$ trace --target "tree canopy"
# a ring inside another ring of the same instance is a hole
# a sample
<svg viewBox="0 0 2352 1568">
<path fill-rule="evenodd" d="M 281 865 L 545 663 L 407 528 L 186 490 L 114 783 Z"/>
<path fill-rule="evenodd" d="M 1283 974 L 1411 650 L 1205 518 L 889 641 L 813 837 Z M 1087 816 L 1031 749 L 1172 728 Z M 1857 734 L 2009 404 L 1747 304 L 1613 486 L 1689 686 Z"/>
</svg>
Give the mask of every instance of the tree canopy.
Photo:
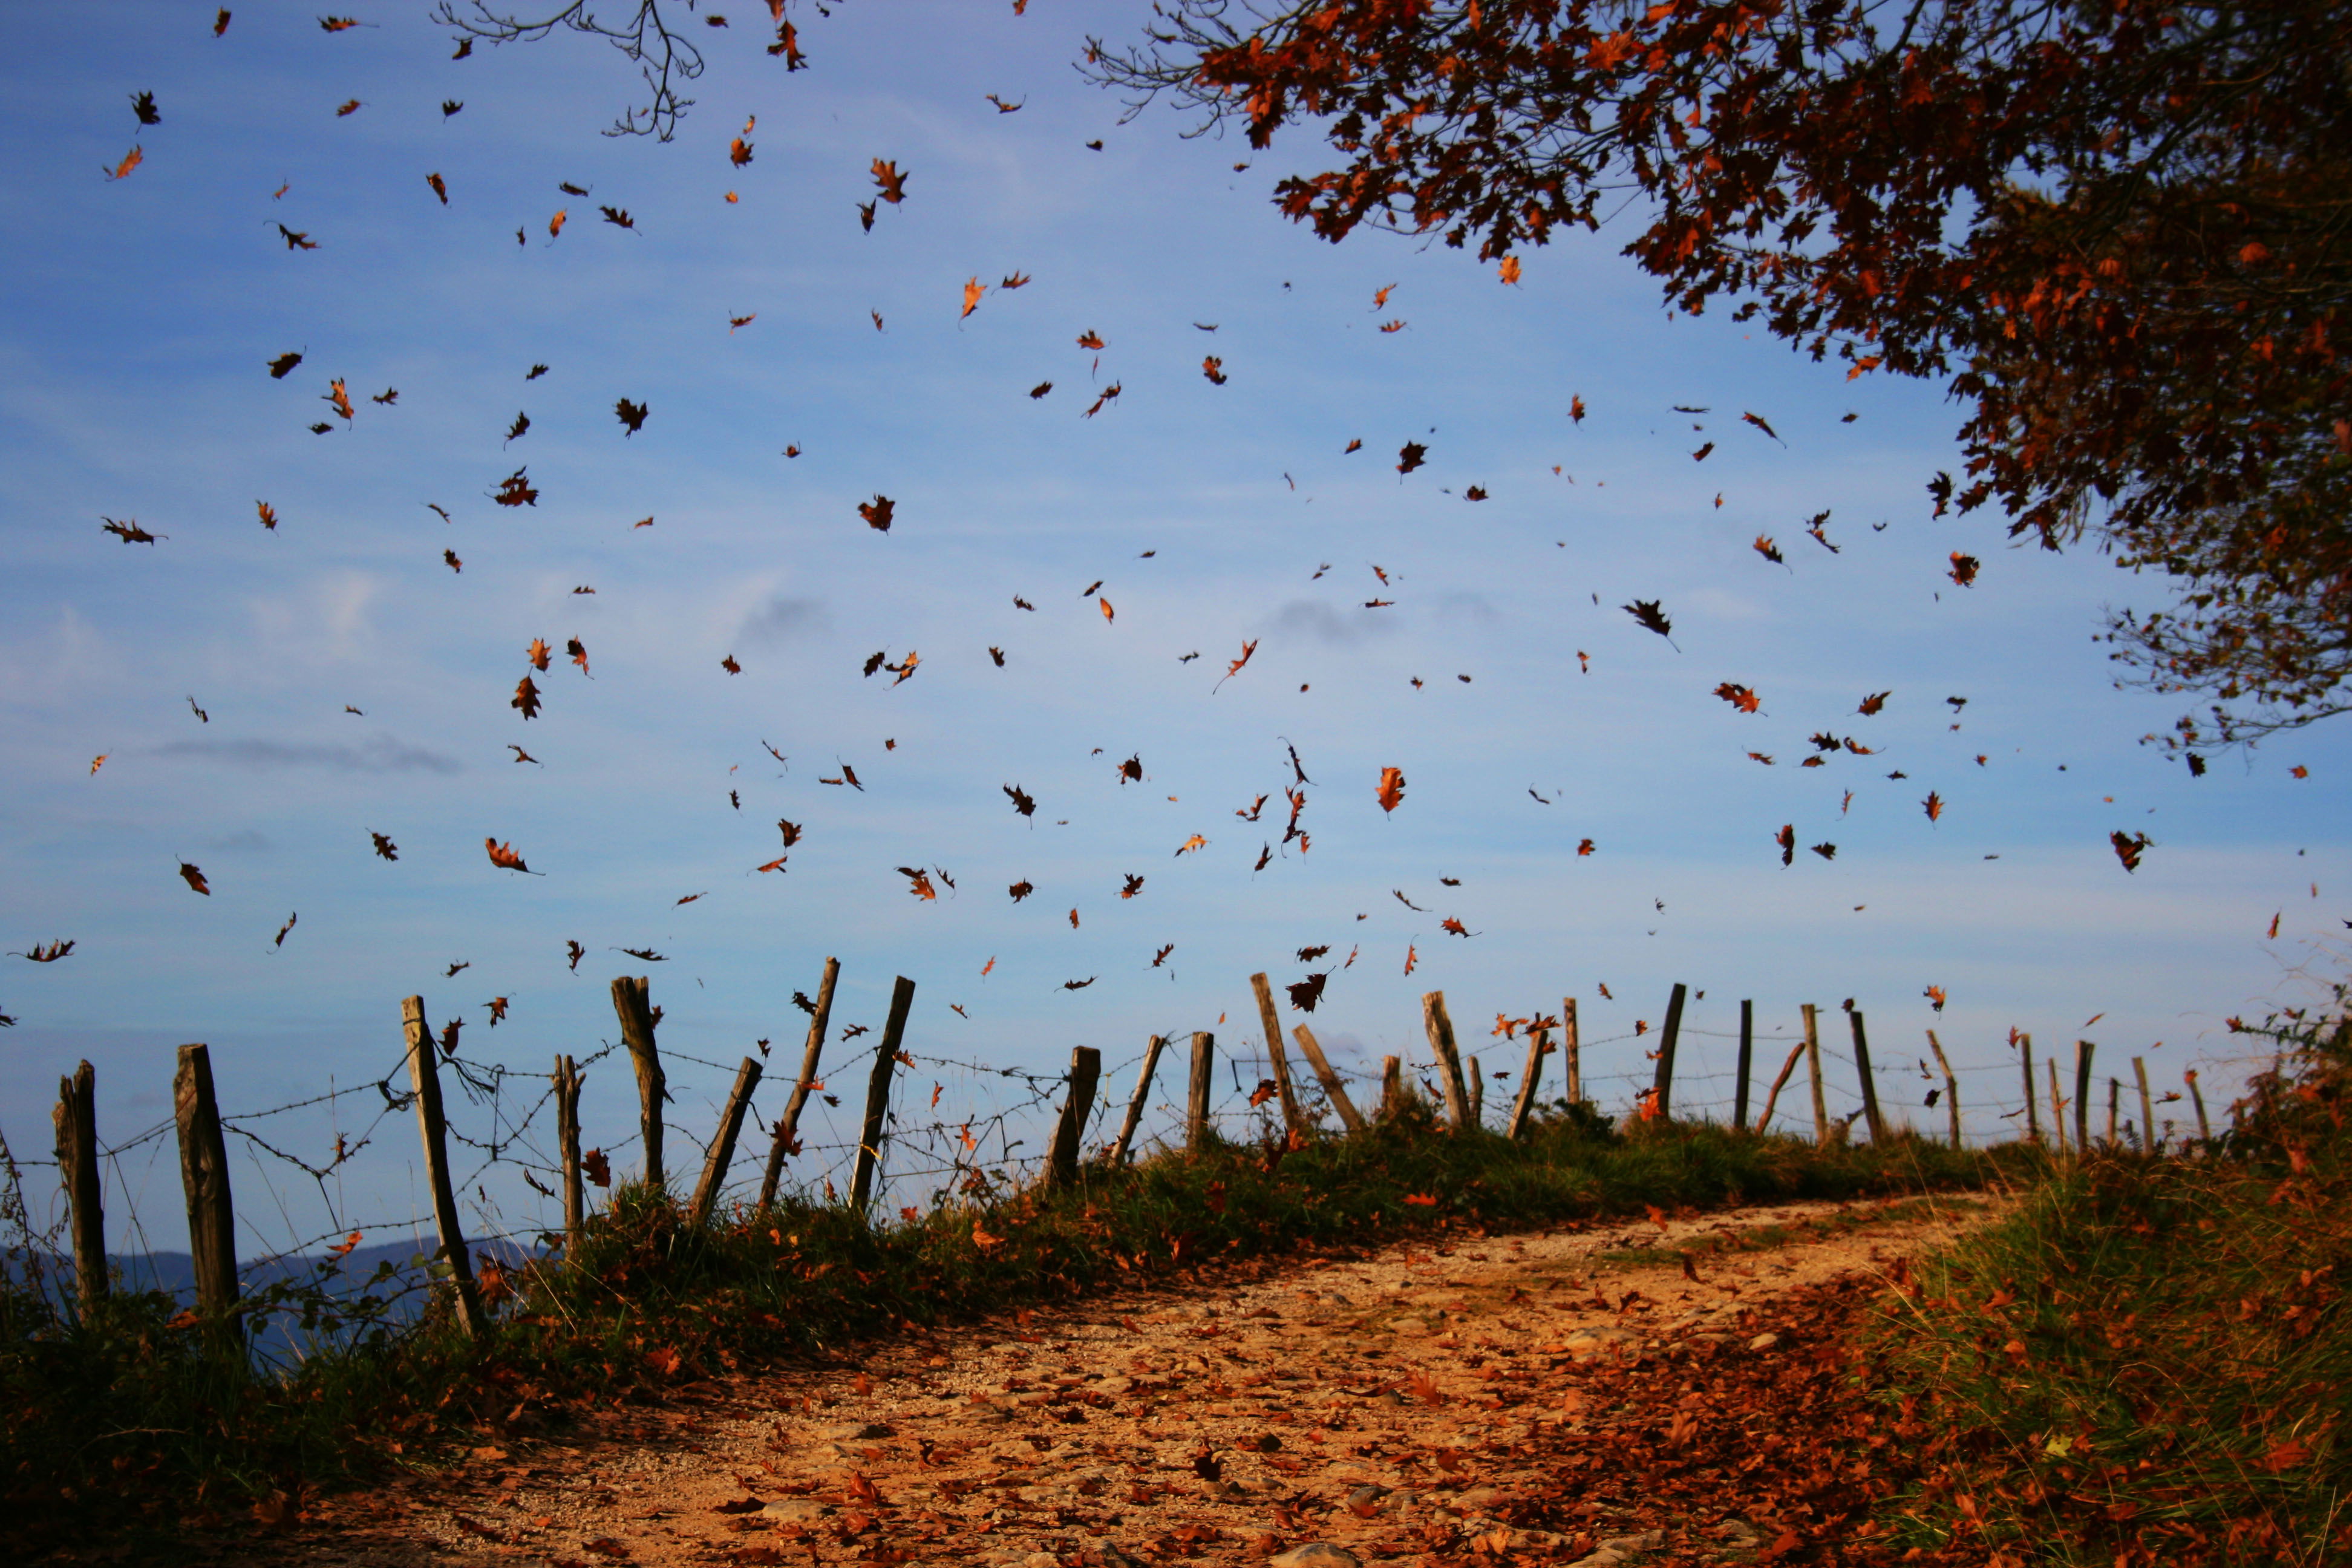
<svg viewBox="0 0 2352 1568">
<path fill-rule="evenodd" d="M 2162 741 L 2189 755 L 2352 709 L 2352 426 L 2344 350 L 2352 11 L 2312 0 L 2240 5 L 1969 0 L 1325 0 L 1284 6 L 1230 0 L 1163 0 L 1154 29 L 1129 46 L 1089 40 L 1087 70 L 1142 105 L 1167 97 L 1268 147 L 1284 126 L 1311 121 L 1339 161 L 1277 184 L 1281 210 L 1336 243 L 1362 226 L 1433 236 L 1495 260 L 1632 209 L 1640 226 L 1625 247 L 1681 310 L 1723 301 L 1819 359 L 1948 383 L 1968 407 L 1963 478 L 1933 481 L 1937 514 L 1999 504 L 2012 533 L 2053 548 L 2091 536 L 2127 568 L 2165 574 L 2178 593 L 2170 608 L 2114 614 L 2109 633 L 2128 682 L 2216 699 Z"/>
</svg>

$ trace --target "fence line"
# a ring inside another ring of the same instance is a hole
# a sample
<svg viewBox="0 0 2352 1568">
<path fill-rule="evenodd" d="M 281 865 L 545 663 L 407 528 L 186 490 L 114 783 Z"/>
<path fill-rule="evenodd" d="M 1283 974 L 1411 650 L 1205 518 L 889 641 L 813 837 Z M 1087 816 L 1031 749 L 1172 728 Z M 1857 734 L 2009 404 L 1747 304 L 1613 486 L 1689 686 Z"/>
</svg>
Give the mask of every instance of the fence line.
<svg viewBox="0 0 2352 1568">
<path fill-rule="evenodd" d="M 660 1062 L 667 1059 L 733 1074 L 736 1067 L 655 1044 L 658 1008 L 622 1018 L 625 1037 L 642 1021 L 643 1038 L 626 1042 L 639 1070 L 639 1127 L 568 1162 L 564 1148 L 549 1149 L 541 1116 L 560 1096 L 547 1074 L 464 1053 L 451 1029 L 436 1044 L 417 1005 L 421 1058 L 432 1070 L 404 1089 L 394 1086 L 412 1068 L 408 1054 L 383 1075 L 260 1110 L 211 1115 L 210 1136 L 234 1135 L 246 1158 L 223 1176 L 247 1199 L 227 1225 L 259 1240 L 254 1214 L 274 1206 L 289 1240 L 282 1247 L 259 1249 L 230 1267 L 248 1283 L 305 1268 L 326 1268 L 370 1235 L 408 1236 L 468 1300 L 473 1256 L 480 1249 L 507 1258 L 547 1254 L 563 1242 L 563 1230 L 531 1221 L 545 1207 L 491 1177 L 508 1165 L 541 1200 L 560 1205 L 572 1185 L 665 1131 L 676 1134 L 706 1163 L 726 1113 L 714 1099 L 698 1119 L 664 1110 Z M 1104 1158 L 1114 1145 L 1109 1131 L 1133 1113 L 1149 1121 L 1124 1135 L 1155 1149 L 1181 1146 L 1191 1115 L 1179 1066 L 1169 1061 L 1132 1108 L 1114 1091 L 1135 1073 L 1145 1053 L 1139 1048 L 1114 1061 L 1083 1047 L 1093 1077 L 1111 1089 L 1066 1105 L 1072 1077 L 910 1050 L 898 1040 L 888 1053 L 835 1039 L 826 1070 L 812 1075 L 818 1109 L 807 1140 L 792 1128 L 794 1186 L 804 1200 L 832 1202 L 861 1186 L 860 1171 L 871 1172 L 875 1207 L 908 1217 L 967 1198 L 990 1201 L 1040 1179 L 1053 1152 L 1045 1140 L 1055 1123 L 1066 1121 L 1077 1154 Z M 1754 1045 L 1782 1050 L 1804 1037 L 1785 1025 L 1732 1032 L 1685 1025 L 1680 1005 L 1670 1005 L 1663 1026 L 1574 1041 L 1582 1100 L 1645 1114 L 1669 1104 L 1679 1120 L 1729 1120 L 1732 1108 L 1754 1102 L 1746 1052 Z M 1310 1050 L 1317 1074 L 1291 1079 L 1273 1000 L 1261 984 L 1258 1013 L 1268 1037 L 1219 1043 L 1224 1071 L 1213 1077 L 1202 1113 L 1219 1135 L 1253 1139 L 1323 1121 L 1333 1104 L 1324 1086 L 1370 1086 L 1381 1074 L 1336 1068 Z M 420 1109 L 419 1087 L 443 1074 L 456 1089 L 449 1110 L 464 1110 L 463 1125 L 434 1113 L 424 1115 L 425 1170 L 446 1201 L 421 1202 L 407 1216 L 383 1211 L 381 1196 L 362 1205 L 383 1217 L 365 1219 L 341 1200 L 346 1168 L 382 1140 L 385 1121 Z M 119 1237 L 138 1246 L 123 1261 L 152 1269 L 160 1250 L 140 1209 L 163 1156 L 163 1135 L 179 1129 L 184 1149 L 192 1132 L 184 1111 L 106 1145 L 88 1128 L 97 1163 L 111 1180 L 86 1185 L 93 1205 L 110 1185 Z M 1456 1055 L 1441 994 L 1429 995 L 1431 1049 L 1407 1070 L 1451 1119 L 1510 1122 L 1515 1107 L 1500 1087 L 1528 1068 L 1516 1062 L 1485 1072 L 1475 1055 Z M 1947 1107 L 1954 1141 L 1983 1144 L 2017 1132 L 2004 1124 L 2032 1117 L 2013 1067 L 1988 1064 L 1931 1073 L 1923 1056 L 1917 1062 L 1930 1110 L 1967 1075 L 2002 1074 L 1998 1088 L 1971 1089 L 1964 1112 Z M 1841 1132 L 1874 1108 L 1856 1058 L 1822 1042 L 1820 1094 L 1829 1125 Z M 1529 1033 L 1528 1062 L 1541 1072 L 1534 1105 L 1564 1107 L 1562 1072 L 1540 1064 L 1563 1047 L 1549 1043 L 1555 1019 L 1507 1019 L 1500 1014 L 1492 1037 L 1505 1046 Z M 867 1055 L 875 1056 L 876 1083 L 905 1079 L 880 1099 L 873 1138 L 853 1131 L 857 1108 L 822 1088 L 824 1079 L 853 1068 Z M 327 1107 L 332 1154 L 305 1158 L 270 1120 Z M 47 1288 L 71 1213 L 26 1236 L 20 1263 Z M 740 1156 L 715 1172 L 701 1207 L 746 1206 L 757 1175 L 739 1179 Z M 2140 1115 L 2120 1122 L 2131 1139 L 2146 1146 L 2157 1107 L 2139 1058 L 2132 1058 Z M 282 1187 L 281 1166 L 297 1170 L 328 1224 L 299 1224 Z M 6 1175 L 20 1207 L 23 1170 L 58 1167 L 58 1162 L 11 1154 Z M 1593 1054 L 1631 1041 L 1642 1046 L 1643 1059 L 1593 1068 Z M 1909 1059 L 1891 1059 L 1872 1079 L 1889 1089 L 1912 1071 Z M 75 1227 L 77 1267 L 104 1268 L 83 1227 Z M 339 1126 L 344 1101 L 371 1096 L 372 1111 L 346 1131 Z M 2087 1117 L 2090 1079 L 2082 1076 L 2067 1106 L 2069 1121 Z M 1707 1042 L 1735 1042 L 1742 1047 L 1741 1068 L 1727 1072 Z M 572 1065 L 582 1072 L 625 1049 L 617 1038 Z M 773 1135 L 777 1130 L 747 1092 L 747 1113 L 754 1127 Z M 2177 1118 L 2165 1118 L 2156 1131 L 2162 1143 L 2175 1142 Z M 918 1072 L 933 1079 L 928 1104 L 919 1107 Z M 467 1156 L 462 1173 L 447 1162 L 452 1144 Z M 746 1082 L 755 1079 L 758 1063 L 745 1058 Z M 130 1156 L 149 1148 L 143 1172 Z M 404 1279 L 394 1295 L 425 1287 Z M 1796 1108 L 1775 1107 L 1783 1126 Z M 522 1210 L 510 1219 L 505 1205 L 517 1200 Z M 940 1114 L 951 1084 L 957 1099 Z M 2060 1117 L 2050 1108 L 2054 1139 Z M 1181 1039 L 1173 1029 L 1155 1040 Z"/>
</svg>

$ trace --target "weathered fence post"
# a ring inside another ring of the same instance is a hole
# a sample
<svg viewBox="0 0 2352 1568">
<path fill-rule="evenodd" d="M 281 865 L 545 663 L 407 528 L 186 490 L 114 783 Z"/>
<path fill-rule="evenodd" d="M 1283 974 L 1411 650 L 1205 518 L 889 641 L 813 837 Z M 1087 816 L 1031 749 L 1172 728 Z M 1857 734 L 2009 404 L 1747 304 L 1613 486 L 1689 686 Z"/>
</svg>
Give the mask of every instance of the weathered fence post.
<svg viewBox="0 0 2352 1568">
<path fill-rule="evenodd" d="M 2120 1148 L 2117 1129 L 2119 1112 L 2120 1083 L 2116 1078 L 2110 1077 L 2105 1145 L 2111 1154 Z"/>
<path fill-rule="evenodd" d="M 411 995 L 402 1005 L 409 1065 L 441 1253 L 450 1267 L 459 1323 L 469 1338 L 482 1339 L 488 1327 L 479 1298 L 453 1187 L 446 1146 L 446 1125 L 433 1037 L 421 997 Z"/>
<path fill-rule="evenodd" d="M 1962 1119 L 1958 1099 L 1956 1075 L 1941 1047 L 1935 1030 L 1929 1029 L 1926 1033 L 1933 1053 L 1945 1079 L 1945 1094 L 1948 1105 L 1952 1145 L 1957 1151 L 1963 1146 Z"/>
<path fill-rule="evenodd" d="M 698 1229 L 706 1226 L 726 1178 L 752 1094 L 762 1075 L 761 1066 L 755 1058 L 746 1056 L 741 1062 L 689 1206 L 689 1226 Z"/>
<path fill-rule="evenodd" d="M 862 1132 L 855 1164 L 851 1207 L 862 1215 L 868 1206 L 879 1162 L 892 1077 L 916 986 L 913 981 L 899 975 L 895 981 L 892 998 L 882 1036 L 877 1047 Z"/>
<path fill-rule="evenodd" d="M 1301 1136 L 1307 1130 L 1291 1079 L 1277 1015 L 1267 975 L 1262 972 L 1250 977 L 1266 1042 L 1269 1059 L 1284 1116 L 1286 1131 Z"/>
<path fill-rule="evenodd" d="M 241 1338 L 241 1326 L 234 1316 L 239 1291 L 235 1261 L 234 1220 L 226 1157 L 206 1045 L 191 1044 L 179 1047 L 174 1083 L 174 1103 L 184 1186 L 187 1201 L 190 1243 L 199 1311 L 223 1341 L 234 1343 Z"/>
<path fill-rule="evenodd" d="M 1806 1053 L 1808 1041 L 1801 1039 L 1794 1044 L 1770 1087 L 1761 1112 L 1755 1124 L 1755 1130 L 1760 1134 L 1767 1131 L 1771 1121 L 1779 1094 L 1793 1072 L 1800 1058 Z"/>
<path fill-rule="evenodd" d="M 2189 1068 L 2184 1072 L 2184 1080 L 2190 1095 L 2198 1122 L 2200 1141 L 2210 1142 L 2211 1136 L 2209 1119 L 2196 1068 Z"/>
<path fill-rule="evenodd" d="M 1440 1079 L 1448 1102 L 1447 1109 L 1452 1129 L 1457 1132 L 1466 1131 L 1475 1124 L 1470 1114 L 1468 1093 L 1453 1027 L 1442 991 L 1433 991 L 1423 995 L 1424 1028 L 1440 1068 Z"/>
<path fill-rule="evenodd" d="M 1856 1007 L 1849 1012 L 1851 1034 L 1855 1058 L 1864 1115 L 1873 1143 L 1884 1143 L 1886 1134 L 1885 1125 L 1879 1108 L 1873 1068 L 1871 1063 L 1863 1012 Z"/>
<path fill-rule="evenodd" d="M 1098 1048 L 1081 1046 L 1073 1048 L 1066 1097 L 1053 1138 L 1048 1157 L 1045 1184 L 1054 1188 L 1075 1184 L 1080 1167 L 1081 1142 L 1097 1087 L 1101 1062 Z"/>
<path fill-rule="evenodd" d="M 1811 1080 L 1811 1100 L 1818 1146 L 1827 1147 L 1831 1137 L 1821 1064 L 1816 1005 L 1809 1003 L 1801 1005 L 1804 1050 Z"/>
<path fill-rule="evenodd" d="M 824 964 L 801 1068 L 782 1117 L 775 1121 L 758 1205 L 763 1211 L 773 1205 L 784 1159 L 796 1147 L 798 1121 L 808 1097 L 819 1081 L 816 1073 L 839 971 L 838 960 L 828 956 Z"/>
<path fill-rule="evenodd" d="M 1157 1063 L 1167 1043 L 1166 1037 L 1154 1035 L 1150 1038 L 1134 1092 L 1127 1110 L 1110 1160 L 1113 1168 L 1122 1167 L 1131 1160 L 1134 1137 L 1146 1106 Z"/>
<path fill-rule="evenodd" d="M 621 976 L 612 981 L 612 997 L 625 1042 L 633 1060 L 641 1098 L 641 1135 L 645 1152 L 646 1184 L 657 1189 L 666 1184 L 663 1153 L 663 1103 L 667 1100 L 666 1081 L 655 1039 L 656 1021 L 649 1003 L 649 978 Z"/>
<path fill-rule="evenodd" d="M 1740 1020 L 1735 1085 L 1735 1103 L 1734 1130 L 1742 1132 L 1747 1131 L 1747 1113 L 1749 1098 L 1753 1035 L 1753 1001 L 1743 999 L 1740 1005 Z"/>
<path fill-rule="evenodd" d="M 2065 1128 L 2064 1103 L 2061 1091 L 2060 1069 L 2055 1055 L 2044 1059 L 2051 1110 L 2053 1148 L 2057 1153 L 2063 1155 L 2069 1147 Z"/>
<path fill-rule="evenodd" d="M 2144 1151 L 2152 1153 L 2159 1147 L 2154 1115 L 2154 1106 L 2144 1059 L 2136 1056 L 2132 1060 L 2137 1086 L 2142 1111 L 2142 1145 Z"/>
<path fill-rule="evenodd" d="M 1673 986 L 1661 1034 L 1654 1082 L 1655 1115 L 1662 1120 L 1671 1120 L 1670 1103 L 1675 1059 L 1687 989 L 1684 983 L 1675 983 Z"/>
<path fill-rule="evenodd" d="M 2074 1143 L 2078 1155 L 2087 1156 L 2092 1149 L 2089 1135 L 2089 1099 L 2092 1082 L 2092 1067 L 2095 1047 L 2093 1042 L 2078 1039 L 2074 1110 L 2075 1119 Z"/>
<path fill-rule="evenodd" d="M 1333 1069 L 1310 1028 L 1303 1023 L 1294 1026 L 1293 1034 L 1323 1089 L 1327 1099 L 1339 1115 L 1346 1130 L 1351 1133 L 1363 1131 L 1364 1120 L 1353 1103 L 1339 1075 Z"/>
<path fill-rule="evenodd" d="M 2032 1075 L 2032 1040 L 2030 1033 L 2021 1033 L 2018 1038 L 2021 1055 L 2025 1107 L 2029 1139 L 2038 1145 L 2042 1141 L 2038 1111 L 2038 1089 Z"/>
<path fill-rule="evenodd" d="M 565 1258 L 567 1266 L 576 1268 L 584 1236 L 585 1205 L 582 1163 L 579 1100 L 583 1077 L 569 1054 L 557 1054 L 552 1078 L 557 1105 L 559 1149 L 564 1211 Z"/>
<path fill-rule="evenodd" d="M 1517 1141 L 1523 1137 L 1535 1106 L 1544 1057 L 1549 1049 L 1548 1026 L 1538 1026 L 1530 1031 L 1529 1045 L 1522 1074 L 1521 1082 L 1505 1133 L 1507 1140 Z"/>
<path fill-rule="evenodd" d="M 1379 1115 L 1384 1120 L 1401 1111 L 1403 1102 L 1402 1058 L 1397 1056 L 1388 1055 L 1383 1058 L 1381 1097 Z"/>
<path fill-rule="evenodd" d="M 1195 1031 L 1192 1037 L 1192 1054 L 1188 1081 L 1187 1119 L 1187 1151 L 1198 1153 L 1205 1149 L 1211 1134 L 1210 1114 L 1213 1091 L 1213 1035 L 1206 1031 Z"/>
<path fill-rule="evenodd" d="M 1483 1127 L 1483 1099 L 1484 1079 L 1477 1056 L 1472 1055 L 1465 1058 L 1465 1082 L 1468 1092 L 1470 1110 L 1470 1125 L 1475 1128 Z"/>
<path fill-rule="evenodd" d="M 1563 1068 L 1566 1100 L 1572 1108 L 1583 1100 L 1580 1068 L 1580 1041 L 1576 997 L 1564 997 L 1561 1013 Z"/>
<path fill-rule="evenodd" d="M 54 1111 L 55 1146 L 62 1183 L 69 1203 L 71 1245 L 79 1309 L 86 1322 L 95 1314 L 109 1292 L 94 1100 L 94 1068 L 85 1058 L 70 1078 L 60 1078 L 60 1099 Z"/>
</svg>

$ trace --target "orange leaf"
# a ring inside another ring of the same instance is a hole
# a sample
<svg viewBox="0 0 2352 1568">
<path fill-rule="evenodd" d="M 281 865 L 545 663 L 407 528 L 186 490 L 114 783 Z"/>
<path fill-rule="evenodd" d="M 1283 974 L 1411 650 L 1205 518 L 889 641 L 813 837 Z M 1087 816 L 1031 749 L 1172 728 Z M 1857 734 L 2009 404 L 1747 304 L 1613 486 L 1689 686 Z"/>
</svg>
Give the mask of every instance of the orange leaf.
<svg viewBox="0 0 2352 1568">
<path fill-rule="evenodd" d="M 520 856 L 511 848 L 511 844 L 501 845 L 493 837 L 485 837 L 486 850 L 491 862 L 498 867 L 528 873 L 529 868 Z"/>
<path fill-rule="evenodd" d="M 1382 768 L 1375 797 L 1385 812 L 1392 812 L 1402 800 L 1405 787 L 1405 780 L 1400 769 L 1391 766 Z"/>
</svg>

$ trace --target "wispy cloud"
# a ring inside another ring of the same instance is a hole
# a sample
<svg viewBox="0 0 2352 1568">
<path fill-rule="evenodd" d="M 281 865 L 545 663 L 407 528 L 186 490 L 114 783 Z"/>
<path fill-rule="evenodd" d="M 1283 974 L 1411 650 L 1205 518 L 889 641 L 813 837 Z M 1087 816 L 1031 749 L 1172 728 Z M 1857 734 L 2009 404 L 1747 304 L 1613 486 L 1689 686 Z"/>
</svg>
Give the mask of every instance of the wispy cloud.
<svg viewBox="0 0 2352 1568">
<path fill-rule="evenodd" d="M 746 646 L 771 647 L 784 643 L 800 635 L 823 630 L 830 623 L 824 601 L 817 598 L 779 596 L 768 600 L 747 615 L 739 632 L 739 640 Z"/>
<path fill-rule="evenodd" d="M 176 741 L 153 749 L 153 756 L 205 758 L 258 773 L 314 766 L 347 773 L 390 773 L 422 772 L 447 775 L 464 771 L 458 760 L 383 734 L 356 744 L 292 743 L 258 738 Z"/>
</svg>

